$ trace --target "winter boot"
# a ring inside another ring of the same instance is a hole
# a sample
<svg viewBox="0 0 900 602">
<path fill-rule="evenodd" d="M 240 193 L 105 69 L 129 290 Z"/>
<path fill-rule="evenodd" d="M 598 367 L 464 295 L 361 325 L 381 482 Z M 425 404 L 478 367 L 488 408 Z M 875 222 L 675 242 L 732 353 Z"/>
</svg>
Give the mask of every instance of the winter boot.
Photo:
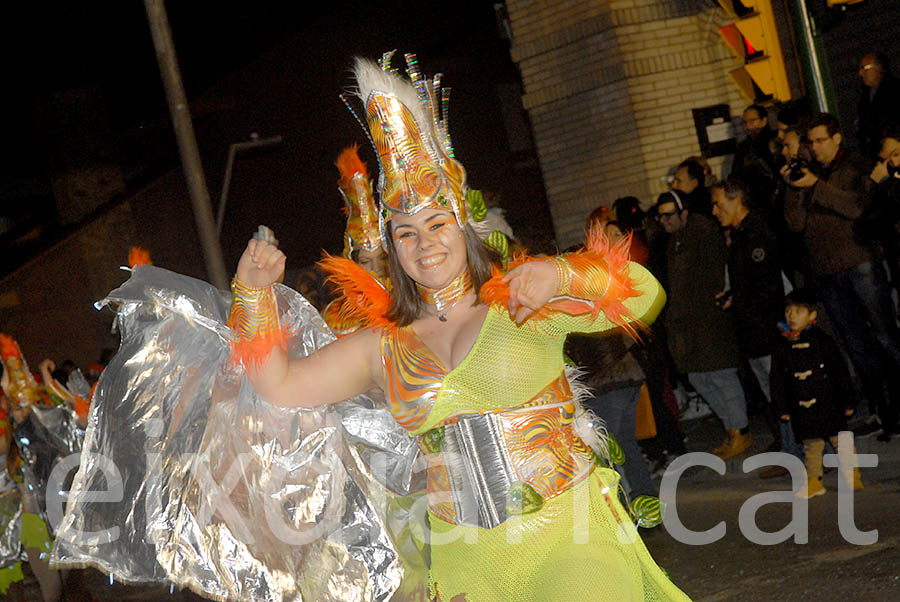
<svg viewBox="0 0 900 602">
<path fill-rule="evenodd" d="M 717 456 L 724 460 L 744 453 L 752 444 L 752 437 L 748 434 L 741 433 L 738 429 L 729 430 L 730 439 L 725 447 L 716 452 Z"/>
<path fill-rule="evenodd" d="M 820 439 L 809 439 L 803 441 L 806 471 L 806 483 L 794 494 L 797 499 L 807 499 L 825 494 L 826 490 L 822 483 L 824 440 Z"/>
<path fill-rule="evenodd" d="M 859 490 L 863 489 L 860 473 L 857 467 L 848 467 L 844 468 L 839 466 L 840 476 L 853 490 Z M 842 434 L 842 437 L 846 437 L 843 442 L 849 447 L 851 454 L 855 454 L 855 447 L 852 433 L 846 435 Z M 841 437 L 831 437 L 830 442 L 840 457 Z"/>
<path fill-rule="evenodd" d="M 826 489 L 823 484 L 821 478 L 810 479 L 808 476 L 806 483 L 794 494 L 797 499 L 807 499 L 826 494 Z"/>
<path fill-rule="evenodd" d="M 859 490 L 863 489 L 863 486 L 858 468 L 854 467 L 852 474 L 852 490 Z"/>
<path fill-rule="evenodd" d="M 732 431 L 727 431 L 724 439 L 716 446 L 709 450 L 709 453 L 718 454 L 724 450 L 729 447 L 732 437 Z"/>
</svg>

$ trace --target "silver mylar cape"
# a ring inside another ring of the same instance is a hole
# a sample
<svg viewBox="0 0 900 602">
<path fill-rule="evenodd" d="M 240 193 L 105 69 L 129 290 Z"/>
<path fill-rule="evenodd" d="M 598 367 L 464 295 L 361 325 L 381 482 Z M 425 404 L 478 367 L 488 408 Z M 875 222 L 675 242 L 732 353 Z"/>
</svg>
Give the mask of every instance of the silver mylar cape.
<svg viewBox="0 0 900 602">
<path fill-rule="evenodd" d="M 275 601 L 386 601 L 398 587 L 406 569 L 408 579 L 421 579 L 424 569 L 422 546 L 405 546 L 415 558 L 401 560 L 386 526 L 409 506 L 399 502 L 417 486 L 411 472 L 417 450 L 385 411 L 364 397 L 323 409 L 284 409 L 260 401 L 242 372 L 229 366 L 227 316 L 231 297 L 206 283 L 151 266 L 137 266 L 128 281 L 97 305 L 115 305 L 121 347 L 102 375 L 92 403 L 83 450 L 51 558 L 61 565 L 93 565 L 126 582 L 169 582 L 219 600 Z M 290 357 L 303 356 L 335 340 L 311 304 L 288 287 L 276 286 L 281 323 L 294 331 L 287 344 Z M 411 517 L 394 529 L 410 531 Z"/>
<path fill-rule="evenodd" d="M 61 503 L 57 492 L 72 480 L 54 468 L 77 459 L 82 446 L 84 431 L 79 425 L 74 410 L 66 403 L 54 407 L 32 406 L 26 418 L 22 423 L 13 425 L 12 445 L 16 446 L 24 462 L 24 484 L 18 485 L 8 476 L 6 455 L 0 455 L 0 568 L 7 567 L 19 561 L 28 559 L 20 540 L 22 511 L 40 515 L 47 522 L 52 534 L 54 525 L 49 519 L 48 510 L 54 510 Z"/>
<path fill-rule="evenodd" d="M 22 505 L 21 491 L 9 477 L 6 468 L 6 455 L 0 455 L 0 569 L 28 558 L 20 541 Z"/>
<path fill-rule="evenodd" d="M 32 406 L 25 420 L 13 426 L 13 441 L 24 461 L 24 485 L 21 489 L 26 512 L 42 515 L 52 534 L 61 514 L 56 510 L 62 502 L 58 494 L 71 480 L 71 475 L 65 474 L 65 467 L 78 460 L 85 433 L 79 424 L 74 409 L 65 403 L 52 407 Z M 49 513 L 55 511 L 56 521 Z"/>
</svg>

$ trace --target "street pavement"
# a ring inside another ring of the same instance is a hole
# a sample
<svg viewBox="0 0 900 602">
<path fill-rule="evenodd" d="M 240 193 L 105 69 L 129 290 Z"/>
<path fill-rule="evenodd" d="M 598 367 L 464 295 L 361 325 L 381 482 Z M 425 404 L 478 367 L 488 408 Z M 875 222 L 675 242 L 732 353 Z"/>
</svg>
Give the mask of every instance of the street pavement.
<svg viewBox="0 0 900 602">
<path fill-rule="evenodd" d="M 748 529 L 742 529 L 739 518 L 742 506 L 761 493 L 791 490 L 791 478 L 759 479 L 759 470 L 747 473 L 742 470 L 743 461 L 766 448 L 772 440 L 761 421 L 753 420 L 752 430 L 756 444 L 751 452 L 727 461 L 724 476 L 704 467 L 690 468 L 680 476 L 675 506 L 679 520 L 686 529 L 703 532 L 724 521 L 725 536 L 712 543 L 697 546 L 677 541 L 665 525 L 641 532 L 648 549 L 673 580 L 696 602 L 794 602 L 811 599 L 817 602 L 900 601 L 900 441 L 899 437 L 885 444 L 873 438 L 856 441 L 858 454 L 877 454 L 878 467 L 861 469 L 865 489 L 854 493 L 853 522 L 859 531 L 877 530 L 877 541 L 866 545 L 851 544 L 842 536 L 838 516 L 837 470 L 825 474 L 826 495 L 808 500 L 808 542 L 800 543 L 791 538 L 769 546 L 752 542 L 756 539 Z M 187 591 L 170 592 L 168 588 L 127 586 L 110 582 L 107 577 L 94 569 L 71 571 L 65 588 L 68 602 L 194 601 L 203 599 Z M 717 419 L 707 418 L 681 423 L 689 451 L 705 451 L 721 440 L 722 432 Z M 776 533 L 792 522 L 792 506 L 787 503 L 772 503 L 761 506 L 755 514 L 755 525 L 763 532 Z M 12 588 L 5 599 L 13 602 L 41 600 L 33 578 Z"/>
<path fill-rule="evenodd" d="M 741 466 L 750 453 L 726 462 L 727 472 L 723 475 L 704 467 L 690 468 L 681 476 L 676 497 L 677 515 L 683 525 L 694 531 L 705 531 L 724 521 L 726 530 L 722 539 L 705 545 L 690 545 L 677 541 L 664 525 L 641 533 L 654 558 L 695 602 L 786 601 L 814 600 L 818 602 L 900 601 L 900 438 L 884 443 L 872 438 L 856 441 L 857 454 L 877 454 L 878 467 L 861 469 L 864 490 L 854 492 L 853 522 L 859 531 L 877 530 L 877 539 L 869 545 L 856 545 L 843 538 L 838 518 L 837 469 L 825 474 L 823 481 L 828 493 L 803 502 L 808 505 L 808 542 L 800 543 L 793 538 L 771 545 L 761 545 L 750 529 L 740 528 L 740 509 L 755 495 L 773 491 L 790 491 L 792 484 L 789 476 L 763 480 L 758 477 L 760 470 L 744 473 Z M 722 432 L 715 419 L 703 419 L 682 424 L 690 451 L 704 451 L 722 439 Z M 792 522 L 792 505 L 787 503 L 773 503 L 761 506 L 754 517 L 759 530 L 775 534 Z M 763 450 L 772 440 L 763 425 L 754 423 L 755 453 Z"/>
</svg>

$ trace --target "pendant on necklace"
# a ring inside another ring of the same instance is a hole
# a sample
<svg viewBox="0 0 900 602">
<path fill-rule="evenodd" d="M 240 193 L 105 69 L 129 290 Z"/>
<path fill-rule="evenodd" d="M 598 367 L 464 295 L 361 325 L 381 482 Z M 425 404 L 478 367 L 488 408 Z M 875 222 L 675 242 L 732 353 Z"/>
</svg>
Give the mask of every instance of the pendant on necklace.
<svg viewBox="0 0 900 602">
<path fill-rule="evenodd" d="M 467 269 L 450 284 L 440 290 L 429 289 L 418 284 L 416 285 L 422 300 L 427 305 L 433 305 L 435 313 L 441 322 L 447 322 L 446 314 L 464 297 L 473 290 L 473 285 L 471 276 Z"/>
</svg>

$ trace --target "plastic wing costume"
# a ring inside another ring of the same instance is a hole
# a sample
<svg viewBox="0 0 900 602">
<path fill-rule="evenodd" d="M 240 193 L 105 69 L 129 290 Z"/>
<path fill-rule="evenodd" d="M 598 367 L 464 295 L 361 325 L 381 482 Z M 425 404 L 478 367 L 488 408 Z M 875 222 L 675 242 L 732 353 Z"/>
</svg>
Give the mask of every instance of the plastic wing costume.
<svg viewBox="0 0 900 602">
<path fill-rule="evenodd" d="M 366 497 L 374 485 L 339 422 L 338 416 L 357 416 L 371 404 L 344 401 L 335 410 L 278 408 L 259 399 L 243 374 L 229 363 L 227 319 L 230 299 L 206 283 L 151 266 L 136 266 L 130 279 L 100 303 L 117 307 L 122 346 L 102 376 L 91 407 L 82 457 L 53 553 L 53 560 L 64 565 L 92 564 L 124 581 L 170 582 L 217 599 L 267 601 L 327 601 L 386 600 L 399 585 L 402 573 L 397 553 L 386 531 L 380 508 Z M 292 289 L 275 286 L 280 323 L 292 333 L 286 344 L 289 357 L 303 356 L 335 339 L 313 307 Z M 398 490 L 409 484 L 409 471 L 400 470 Z"/>
</svg>

